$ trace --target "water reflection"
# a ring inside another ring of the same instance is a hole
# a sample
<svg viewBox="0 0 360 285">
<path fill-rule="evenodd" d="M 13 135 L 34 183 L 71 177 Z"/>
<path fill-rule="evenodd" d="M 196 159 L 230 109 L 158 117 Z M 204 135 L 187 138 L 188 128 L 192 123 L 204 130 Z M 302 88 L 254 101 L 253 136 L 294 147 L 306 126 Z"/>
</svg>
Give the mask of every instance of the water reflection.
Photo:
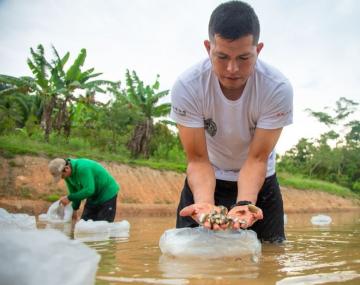
<svg viewBox="0 0 360 285">
<path fill-rule="evenodd" d="M 177 258 L 161 255 L 159 259 L 159 269 L 162 273 L 162 276 L 166 278 L 213 278 L 215 279 L 225 275 L 229 278 L 239 278 L 254 279 L 258 277 L 259 273 L 259 264 L 249 259 L 221 259 L 213 260 L 187 259 Z"/>
<path fill-rule="evenodd" d="M 58 230 L 62 232 L 71 238 L 73 229 L 71 223 L 43 223 L 43 227 L 47 229 L 54 229 Z"/>
<path fill-rule="evenodd" d="M 288 277 L 281 280 L 276 283 L 276 285 L 284 285 L 305 284 L 309 285 L 316 284 L 321 284 L 333 282 L 343 282 L 356 279 L 360 277 L 360 274 L 354 271 L 337 271 L 339 272 L 312 274 L 303 276 L 293 277 Z"/>
<path fill-rule="evenodd" d="M 188 260 L 178 259 L 162 255 L 158 245 L 160 237 L 166 229 L 174 228 L 174 218 L 155 218 L 125 217 L 131 224 L 130 235 L 129 239 L 111 239 L 100 242 L 85 242 L 91 247 L 97 250 L 102 256 L 97 273 L 96 285 L 125 284 L 183 284 L 200 285 L 265 284 L 323 284 L 327 283 L 360 284 L 360 212 L 350 212 L 346 213 L 328 213 L 332 219 L 332 224 L 325 226 L 316 226 L 311 224 L 312 214 L 288 214 L 286 228 L 287 240 L 283 245 L 263 244 L 261 256 L 258 264 L 249 259 L 229 260 Z M 68 229 L 60 229 L 68 234 Z"/>
</svg>

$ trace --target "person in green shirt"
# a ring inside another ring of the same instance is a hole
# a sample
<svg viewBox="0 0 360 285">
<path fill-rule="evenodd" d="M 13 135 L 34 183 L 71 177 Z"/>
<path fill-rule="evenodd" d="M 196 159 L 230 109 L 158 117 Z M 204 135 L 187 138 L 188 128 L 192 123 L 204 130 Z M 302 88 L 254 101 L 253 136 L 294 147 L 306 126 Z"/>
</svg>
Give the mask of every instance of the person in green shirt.
<svg viewBox="0 0 360 285">
<path fill-rule="evenodd" d="M 64 196 L 60 198 L 60 203 L 65 206 L 71 202 L 74 210 L 73 219 L 77 220 L 77 211 L 79 208 L 82 200 L 86 199 L 86 203 L 81 218 L 82 220 L 104 221 L 113 222 L 115 218 L 117 199 L 117 194 L 119 190 L 119 185 L 107 170 L 98 162 L 88 159 L 83 158 L 75 159 L 71 159 L 55 158 L 49 162 L 48 168 L 57 183 L 60 179 L 64 179 L 67 185 L 68 195 Z"/>
</svg>

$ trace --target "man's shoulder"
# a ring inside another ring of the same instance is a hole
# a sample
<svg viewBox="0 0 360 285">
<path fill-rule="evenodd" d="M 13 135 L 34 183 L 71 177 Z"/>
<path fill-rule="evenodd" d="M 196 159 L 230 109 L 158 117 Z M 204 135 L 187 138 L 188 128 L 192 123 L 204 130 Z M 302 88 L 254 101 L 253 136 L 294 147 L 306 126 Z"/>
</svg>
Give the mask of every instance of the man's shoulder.
<svg viewBox="0 0 360 285">
<path fill-rule="evenodd" d="M 256 64 L 255 67 L 255 73 L 258 78 L 263 82 L 266 84 L 276 84 L 274 85 L 282 84 L 289 81 L 287 77 L 280 71 L 275 67 L 259 59 L 258 59 Z"/>
<path fill-rule="evenodd" d="M 71 158 L 69 159 L 72 165 L 81 165 L 87 162 L 89 160 L 85 158 Z"/>
<path fill-rule="evenodd" d="M 76 159 L 71 159 L 71 162 L 72 166 L 76 167 L 77 170 L 80 171 L 86 170 L 90 168 L 97 167 L 99 163 L 93 160 L 85 158 L 78 158 Z"/>
<path fill-rule="evenodd" d="M 212 68 L 211 67 L 211 63 L 208 57 L 195 64 L 189 68 L 187 69 L 182 73 L 180 75 L 177 80 L 180 81 L 184 84 L 190 84 L 192 83 L 201 82 L 203 78 L 206 78 L 210 76 Z"/>
</svg>

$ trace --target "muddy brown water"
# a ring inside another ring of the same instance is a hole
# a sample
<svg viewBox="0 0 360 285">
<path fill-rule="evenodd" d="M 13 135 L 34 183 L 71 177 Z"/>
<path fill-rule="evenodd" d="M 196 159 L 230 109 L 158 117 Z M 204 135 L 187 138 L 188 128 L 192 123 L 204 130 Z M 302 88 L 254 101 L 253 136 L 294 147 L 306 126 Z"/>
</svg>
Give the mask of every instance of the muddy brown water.
<svg viewBox="0 0 360 285">
<path fill-rule="evenodd" d="M 185 260 L 163 256 L 158 245 L 160 237 L 166 229 L 174 227 L 174 217 L 123 217 L 131 223 L 130 235 L 129 239 L 114 239 L 98 242 L 87 242 L 86 244 L 97 251 L 101 256 L 96 282 L 99 285 L 122 284 L 167 284 L 171 285 L 194 284 L 215 285 L 250 284 L 276 284 L 280 285 L 297 284 L 360 284 L 360 212 L 347 212 L 343 213 L 327 213 L 332 219 L 332 223 L 327 226 L 316 226 L 311 224 L 310 219 L 314 214 L 288 214 L 286 227 L 287 241 L 283 245 L 263 244 L 261 257 L 258 263 L 248 260 Z M 71 236 L 69 229 L 61 228 L 59 229 Z"/>
</svg>

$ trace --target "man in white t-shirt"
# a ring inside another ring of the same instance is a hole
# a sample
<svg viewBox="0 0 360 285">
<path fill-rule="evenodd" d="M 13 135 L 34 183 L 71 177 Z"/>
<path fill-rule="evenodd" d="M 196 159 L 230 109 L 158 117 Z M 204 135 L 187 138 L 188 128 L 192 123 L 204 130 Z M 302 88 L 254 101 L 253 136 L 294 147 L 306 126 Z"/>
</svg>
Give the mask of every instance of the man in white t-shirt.
<svg viewBox="0 0 360 285">
<path fill-rule="evenodd" d="M 293 94 L 290 82 L 277 70 L 257 58 L 264 44 L 259 41 L 260 25 L 254 10 L 246 3 L 238 1 L 231 1 L 219 5 L 212 13 L 209 24 L 209 40 L 203 41 L 209 57 L 194 66 L 179 76 L 172 89 L 171 95 L 172 105 L 171 117 L 177 124 L 180 138 L 188 159 L 187 176 L 181 196 L 177 214 L 177 227 L 195 227 L 200 225 L 216 230 L 224 229 L 229 225 L 223 224 L 213 224 L 203 218 L 213 211 L 220 211 L 218 206 L 222 205 L 228 208 L 228 216 L 234 221 L 231 226 L 235 229 L 249 228 L 257 232 L 259 239 L 278 243 L 285 239 L 283 215 L 283 203 L 275 172 L 275 157 L 274 149 L 283 127 L 292 123 L 292 100 Z M 255 205 L 259 208 L 256 212 L 250 204 Z"/>
</svg>

